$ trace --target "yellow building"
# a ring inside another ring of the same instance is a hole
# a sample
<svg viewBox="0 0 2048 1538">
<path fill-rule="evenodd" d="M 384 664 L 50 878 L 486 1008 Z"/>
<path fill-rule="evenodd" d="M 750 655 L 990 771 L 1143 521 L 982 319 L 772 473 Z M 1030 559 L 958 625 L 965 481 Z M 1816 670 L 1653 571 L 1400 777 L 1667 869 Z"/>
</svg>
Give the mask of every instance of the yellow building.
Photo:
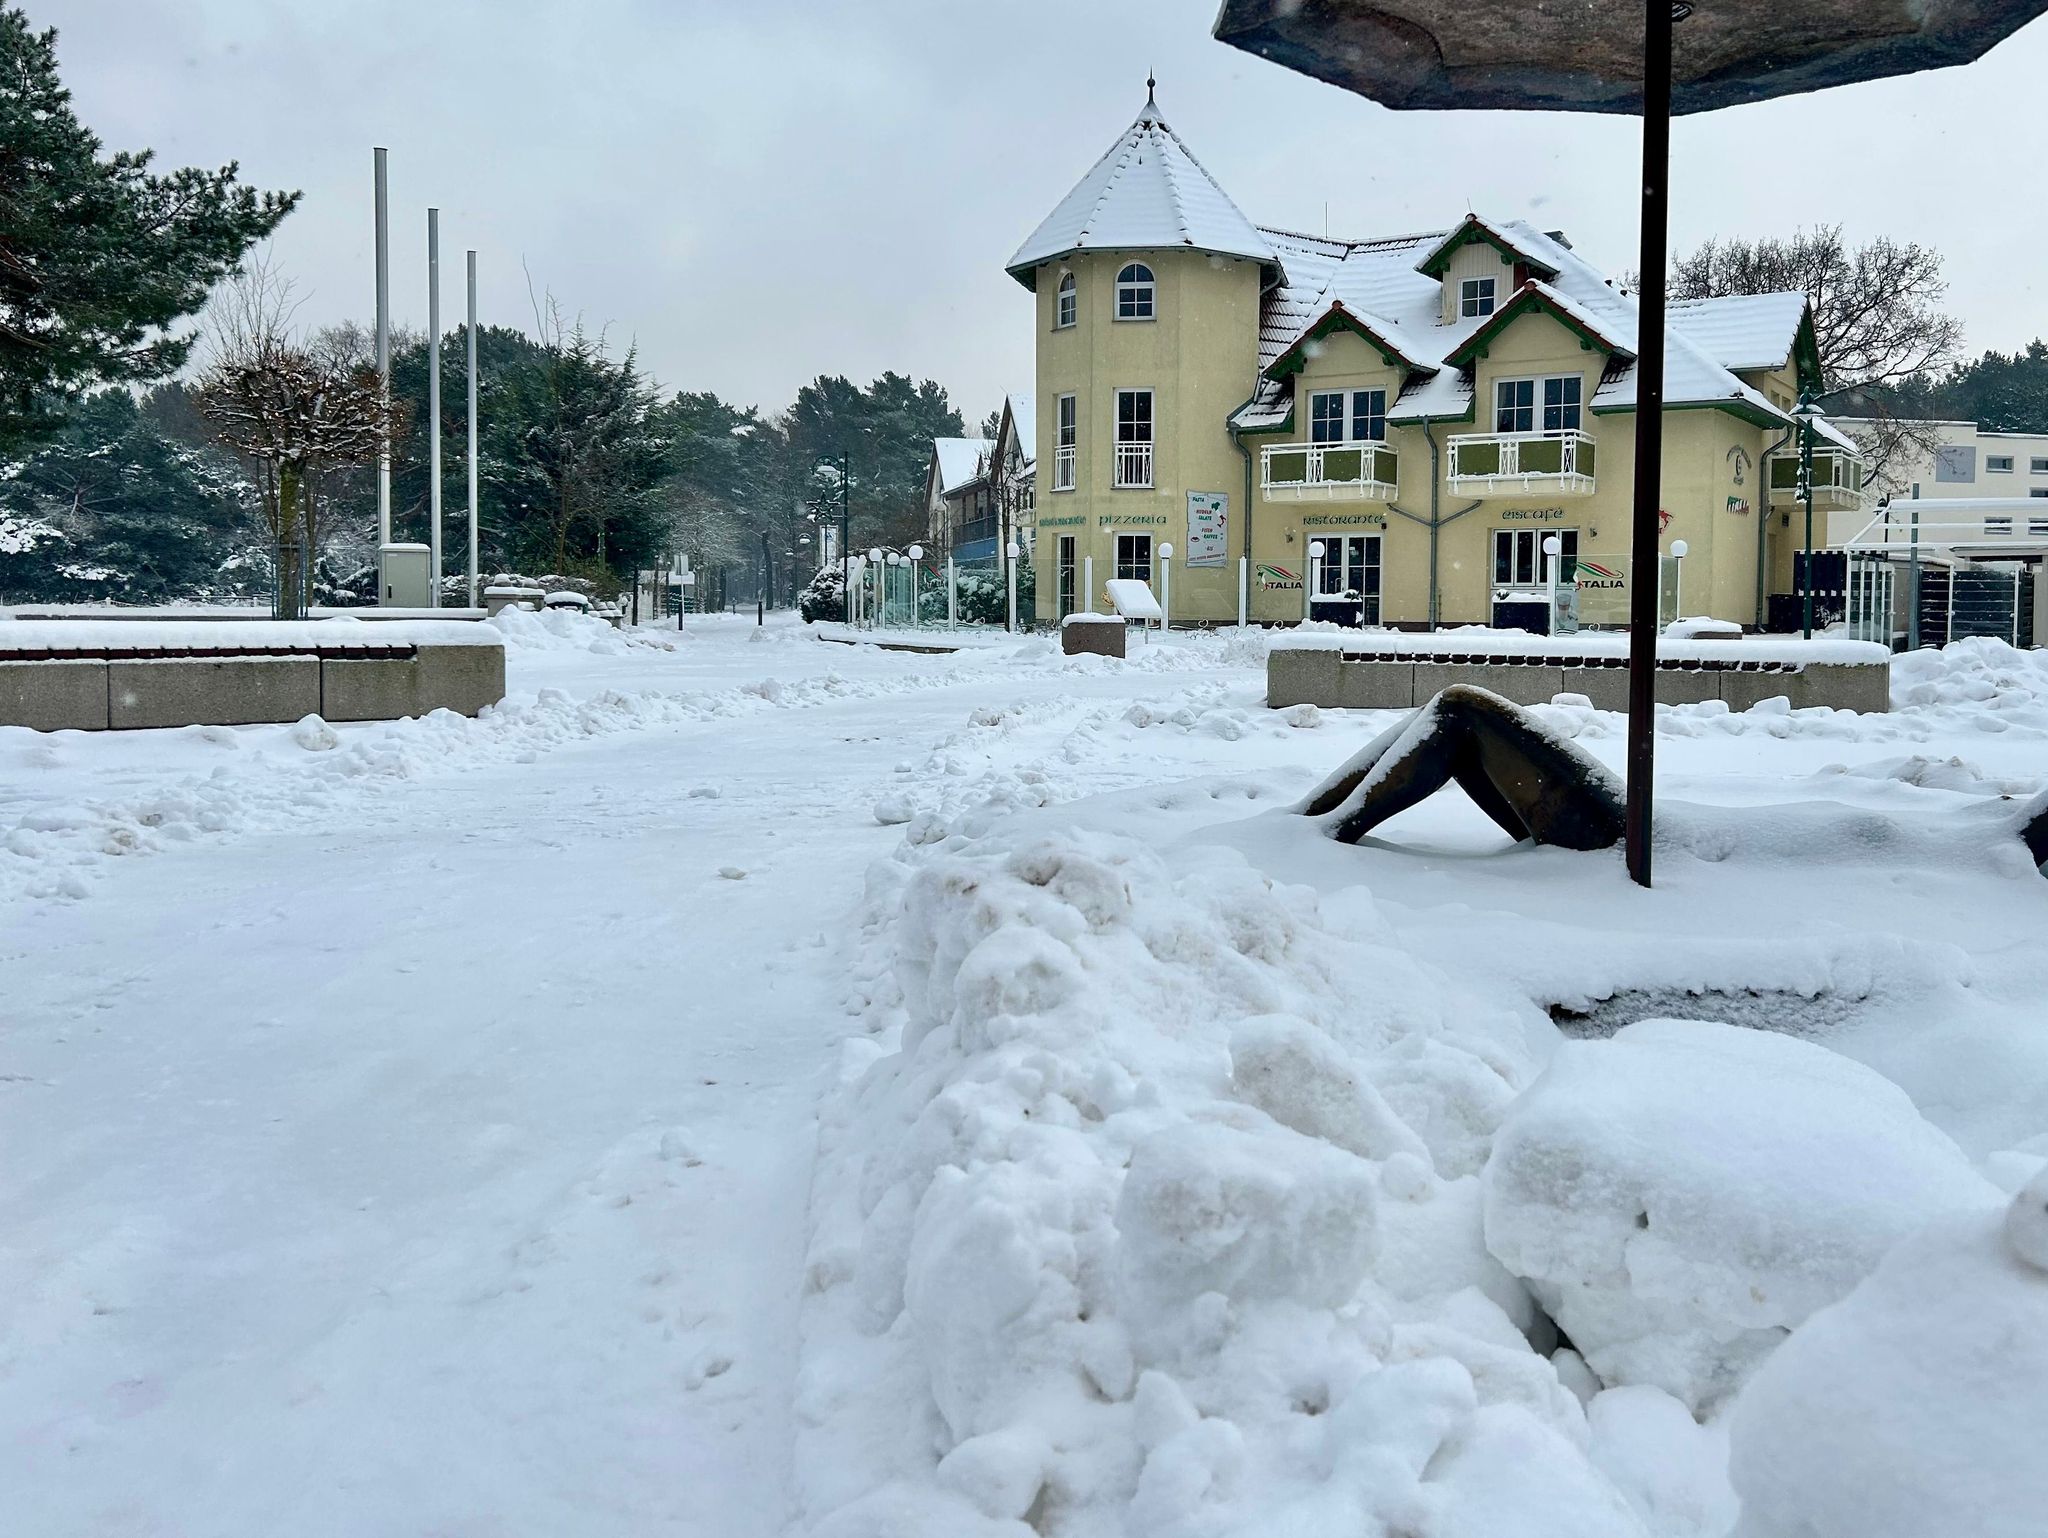
<svg viewBox="0 0 2048 1538">
<path fill-rule="evenodd" d="M 1588 624 L 1619 623 L 1626 617 L 1635 404 L 1636 301 L 1574 252 L 1561 233 L 1468 216 L 1451 229 L 1372 240 L 1335 240 L 1255 227 L 1191 155 L 1149 99 L 1139 117 L 1009 261 L 1008 271 L 1036 296 L 1038 617 L 1102 606 L 1102 583 L 1118 575 L 1157 581 L 1168 544 L 1175 620 L 1271 622 L 1304 617 L 1400 626 L 1541 621 L 1550 535 Z M 1769 594 L 1790 592 L 1800 524 L 1769 470 L 1796 446 L 1791 410 L 1803 389 L 1819 389 L 1819 362 L 1805 297 L 1790 293 L 1671 304 L 1665 402 L 1664 553 L 1683 540 L 1683 611 L 1760 626 Z M 1824 424 L 1824 457 L 1848 459 L 1854 447 Z"/>
</svg>

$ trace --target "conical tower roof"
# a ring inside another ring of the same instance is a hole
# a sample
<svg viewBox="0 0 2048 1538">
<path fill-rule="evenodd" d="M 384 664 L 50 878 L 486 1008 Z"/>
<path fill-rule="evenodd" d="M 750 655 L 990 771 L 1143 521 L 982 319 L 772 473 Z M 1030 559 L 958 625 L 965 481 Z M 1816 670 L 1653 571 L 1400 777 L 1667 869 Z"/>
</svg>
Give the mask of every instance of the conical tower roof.
<svg viewBox="0 0 2048 1538">
<path fill-rule="evenodd" d="M 1014 254 L 1005 268 L 1028 287 L 1034 287 L 1033 269 L 1041 263 L 1080 250 L 1130 251 L 1188 249 L 1251 259 L 1279 266 L 1277 253 L 1165 123 L 1148 83 L 1148 100 L 1135 121 Z"/>
</svg>

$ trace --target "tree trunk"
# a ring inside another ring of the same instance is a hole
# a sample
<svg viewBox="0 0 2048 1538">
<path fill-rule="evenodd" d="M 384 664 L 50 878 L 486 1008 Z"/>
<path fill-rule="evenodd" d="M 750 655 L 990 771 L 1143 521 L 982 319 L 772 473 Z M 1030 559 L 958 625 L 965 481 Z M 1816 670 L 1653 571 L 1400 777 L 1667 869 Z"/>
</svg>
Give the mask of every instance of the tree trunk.
<svg viewBox="0 0 2048 1538">
<path fill-rule="evenodd" d="M 303 594 L 305 582 L 304 557 L 304 479 L 296 466 L 280 465 L 278 477 L 277 563 L 273 610 L 274 618 L 292 620 L 304 618 Z"/>
</svg>

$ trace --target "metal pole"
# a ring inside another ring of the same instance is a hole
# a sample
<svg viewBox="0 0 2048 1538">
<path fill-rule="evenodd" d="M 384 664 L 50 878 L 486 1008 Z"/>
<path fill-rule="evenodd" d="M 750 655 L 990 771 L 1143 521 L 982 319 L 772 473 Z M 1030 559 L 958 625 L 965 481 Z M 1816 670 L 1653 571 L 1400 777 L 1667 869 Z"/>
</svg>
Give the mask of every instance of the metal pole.
<svg viewBox="0 0 2048 1538">
<path fill-rule="evenodd" d="M 1093 582 L 1093 558 L 1091 553 L 1083 557 L 1084 563 L 1083 578 L 1087 599 L 1085 612 L 1095 613 L 1095 598 Z"/>
<path fill-rule="evenodd" d="M 1916 485 L 1916 494 L 1910 516 L 1908 620 L 1908 650 L 1918 650 L 1920 643 L 1920 574 L 1918 489 Z"/>
<path fill-rule="evenodd" d="M 1006 627 L 1008 631 L 1014 633 L 1017 627 L 1017 590 L 1015 560 L 1006 560 Z"/>
<path fill-rule="evenodd" d="M 428 273 L 429 277 L 428 320 L 430 489 L 430 561 L 431 573 L 429 606 L 437 609 L 441 604 L 441 581 L 443 566 L 442 519 L 441 372 L 440 364 L 439 257 L 438 208 L 428 209 Z"/>
<path fill-rule="evenodd" d="M 850 517 L 849 484 L 850 478 L 848 454 L 843 449 L 840 455 L 841 481 L 841 509 L 840 550 L 842 569 L 842 623 L 853 625 L 853 608 L 851 574 Z"/>
<path fill-rule="evenodd" d="M 1241 629 L 1248 624 L 1248 557 L 1240 556 L 1238 560 L 1238 624 Z"/>
<path fill-rule="evenodd" d="M 1161 603 L 1162 615 L 1160 625 L 1162 632 L 1170 630 L 1171 576 L 1171 555 L 1161 555 Z"/>
<path fill-rule="evenodd" d="M 1804 512 L 1804 540 L 1803 613 L 1802 630 L 1803 638 L 1810 639 L 1813 631 L 1815 579 L 1813 537 L 1813 445 L 1815 435 L 1810 416 L 1802 419 L 1800 489 Z"/>
<path fill-rule="evenodd" d="M 467 464 L 468 526 L 468 606 L 474 609 L 478 605 L 479 565 L 478 398 L 477 286 L 477 252 L 472 249 L 467 252 L 467 352 L 468 373 L 467 392 L 468 427 Z"/>
<path fill-rule="evenodd" d="M 1629 709 L 1626 793 L 1626 860 L 1629 878 L 1647 889 L 1652 883 L 1652 833 L 1655 677 L 1659 597 L 1658 552 L 1661 484 L 1668 244 L 1668 190 L 1672 67 L 1672 0 L 1645 0 L 1642 184 L 1639 265 L 1640 280 L 1630 595 Z"/>
<path fill-rule="evenodd" d="M 374 149 L 375 311 L 375 359 L 380 389 L 380 399 L 385 415 L 379 452 L 377 488 L 380 549 L 391 542 L 391 458 L 388 426 L 390 398 L 389 249 L 387 149 L 380 147 Z"/>
<path fill-rule="evenodd" d="M 947 561 L 947 620 L 949 629 L 956 629 L 958 625 L 957 608 L 957 572 L 954 558 L 949 554 Z"/>
</svg>

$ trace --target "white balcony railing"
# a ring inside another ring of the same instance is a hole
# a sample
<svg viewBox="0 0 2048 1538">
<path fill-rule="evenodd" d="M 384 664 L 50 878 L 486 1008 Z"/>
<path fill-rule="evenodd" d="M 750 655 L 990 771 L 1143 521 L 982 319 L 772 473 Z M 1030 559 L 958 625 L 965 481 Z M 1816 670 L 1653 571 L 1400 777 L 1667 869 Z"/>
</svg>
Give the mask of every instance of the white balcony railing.
<svg viewBox="0 0 2048 1538">
<path fill-rule="evenodd" d="M 1396 493 L 1398 459 L 1395 449 L 1377 442 L 1268 445 L 1262 451 L 1262 488 L 1271 499 L 1327 499 L 1390 500 Z"/>
<path fill-rule="evenodd" d="M 1153 484 L 1153 445 L 1149 442 L 1119 442 L 1116 446 L 1113 487 L 1120 489 L 1150 489 Z"/>
<path fill-rule="evenodd" d="M 1054 461 L 1053 489 L 1059 491 L 1069 491 L 1075 488 L 1077 450 L 1073 444 L 1056 446 Z"/>
<path fill-rule="evenodd" d="M 1816 449 L 1812 457 L 1814 508 L 1829 511 L 1860 511 L 1868 505 L 1864 489 L 1865 464 L 1855 455 L 1842 447 L 1832 445 Z M 1788 451 L 1770 456 L 1768 467 L 1771 505 L 1776 508 L 1791 508 L 1801 505 L 1800 488 L 1801 457 L 1797 452 Z"/>
<path fill-rule="evenodd" d="M 1448 439 L 1448 484 L 1452 490 L 1480 496 L 1501 492 L 1540 492 L 1557 495 L 1591 495 L 1595 490 L 1596 443 L 1591 435 L 1577 428 L 1543 432 L 1454 435 Z"/>
</svg>

